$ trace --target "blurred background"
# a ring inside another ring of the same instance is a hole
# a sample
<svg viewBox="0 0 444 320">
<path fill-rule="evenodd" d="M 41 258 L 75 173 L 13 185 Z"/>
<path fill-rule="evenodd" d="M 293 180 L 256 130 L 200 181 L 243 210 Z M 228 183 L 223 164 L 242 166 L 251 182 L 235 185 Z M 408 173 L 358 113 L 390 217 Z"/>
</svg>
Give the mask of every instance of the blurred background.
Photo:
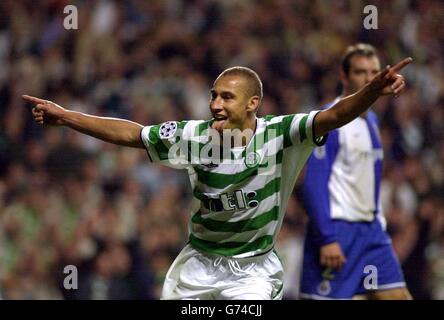
<svg viewBox="0 0 444 320">
<path fill-rule="evenodd" d="M 33 123 L 29 106 L 19 98 L 25 93 L 54 101 L 71 109 L 96 115 L 121 117 L 145 124 L 154 124 L 169 120 L 208 119 L 209 90 L 215 77 L 225 68 L 236 65 L 248 66 L 257 71 L 263 80 L 265 97 L 260 110 L 261 115 L 308 112 L 334 99 L 340 92 L 339 74 L 340 58 L 346 47 L 358 41 L 371 43 L 377 47 L 383 64 L 390 64 L 411 55 L 415 62 L 403 71 L 410 86 L 399 99 L 382 98 L 374 107 L 382 123 L 381 131 L 385 154 L 382 198 L 390 235 L 403 267 L 409 288 L 415 299 L 444 299 L 444 52 L 444 1 L 418 0 L 371 1 L 378 9 L 378 30 L 365 30 L 363 26 L 365 1 L 326 1 L 308 0 L 240 1 L 180 0 L 72 1 L 56 0 L 37 1 L 1 0 L 0 5 L 0 266 L 0 296 L 5 299 L 158 299 L 166 271 L 187 240 L 187 226 L 190 188 L 187 176 L 182 172 L 150 164 L 145 151 L 114 146 L 64 128 L 43 128 Z M 285 299 L 297 299 L 304 227 L 306 216 L 299 199 L 300 178 L 289 204 L 277 247 L 285 266 Z M 79 290 L 64 290 L 63 267 L 71 264 L 78 267 Z M 67 30 L 63 28 L 64 6 L 74 4 L 78 10 L 78 30 Z"/>
</svg>

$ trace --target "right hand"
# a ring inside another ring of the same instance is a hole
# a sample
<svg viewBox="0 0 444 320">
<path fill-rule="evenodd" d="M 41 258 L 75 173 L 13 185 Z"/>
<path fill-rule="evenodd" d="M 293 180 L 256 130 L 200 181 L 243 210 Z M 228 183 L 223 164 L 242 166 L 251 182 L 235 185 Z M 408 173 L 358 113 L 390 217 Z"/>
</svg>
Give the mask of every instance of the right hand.
<svg viewBox="0 0 444 320">
<path fill-rule="evenodd" d="M 335 269 L 339 271 L 342 267 L 343 265 L 346 261 L 346 259 L 338 242 L 334 242 L 323 246 L 320 249 L 320 264 L 328 268 Z"/>
<path fill-rule="evenodd" d="M 23 99 L 36 105 L 32 109 L 32 113 L 36 122 L 43 125 L 64 125 L 63 117 L 66 110 L 62 107 L 50 101 L 27 95 L 22 95 Z"/>
</svg>

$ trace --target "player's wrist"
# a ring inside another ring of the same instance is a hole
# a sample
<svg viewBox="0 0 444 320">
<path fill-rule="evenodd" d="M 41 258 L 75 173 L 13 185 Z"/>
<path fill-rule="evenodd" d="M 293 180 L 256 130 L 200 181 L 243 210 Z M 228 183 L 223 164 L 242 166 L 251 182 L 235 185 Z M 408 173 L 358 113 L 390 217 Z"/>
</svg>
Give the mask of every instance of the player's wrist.
<svg viewBox="0 0 444 320">
<path fill-rule="evenodd" d="M 76 119 L 75 119 L 78 113 L 78 112 L 73 111 L 65 109 L 62 109 L 60 112 L 59 121 L 60 125 L 63 125 L 68 126 L 71 124 L 72 124 L 76 123 Z"/>
<path fill-rule="evenodd" d="M 367 84 L 362 88 L 362 92 L 363 91 L 365 97 L 371 100 L 375 100 L 379 98 L 379 97 L 383 95 L 381 88 L 380 88 L 371 82 Z"/>
</svg>

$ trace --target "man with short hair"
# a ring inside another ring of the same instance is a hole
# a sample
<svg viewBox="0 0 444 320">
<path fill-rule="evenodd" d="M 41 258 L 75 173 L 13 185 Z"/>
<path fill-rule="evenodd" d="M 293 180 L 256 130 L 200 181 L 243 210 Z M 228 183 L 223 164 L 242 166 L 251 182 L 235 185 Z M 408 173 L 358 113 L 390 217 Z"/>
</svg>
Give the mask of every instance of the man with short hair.
<svg viewBox="0 0 444 320">
<path fill-rule="evenodd" d="M 366 294 L 373 299 L 410 299 L 401 268 L 392 247 L 390 238 L 385 231 L 385 222 L 379 197 L 381 180 L 383 151 L 379 134 L 377 117 L 373 112 L 365 110 L 360 116 L 344 126 L 330 131 L 327 143 L 323 146 L 314 150 L 307 163 L 307 170 L 303 186 L 304 203 L 309 217 L 304 249 L 304 256 L 301 286 L 301 297 L 309 299 L 349 299 L 357 295 Z M 347 49 L 342 60 L 341 80 L 343 87 L 343 96 L 348 96 L 366 87 L 380 73 L 380 63 L 375 48 L 367 44 L 357 44 Z M 335 101 L 326 106 L 325 110 L 332 108 L 342 97 L 338 97 Z"/>
<path fill-rule="evenodd" d="M 323 143 L 328 132 L 349 122 L 363 112 L 382 95 L 399 94 L 405 86 L 404 79 L 397 72 L 412 61 L 409 57 L 392 68 L 388 67 L 364 88 L 355 94 L 343 99 L 330 109 L 322 112 L 314 111 L 308 114 L 298 114 L 257 118 L 256 113 L 262 98 L 262 82 L 253 70 L 242 67 L 234 67 L 223 71 L 215 81 L 211 90 L 210 107 L 213 118 L 209 120 L 171 121 L 162 124 L 145 126 L 127 120 L 98 117 L 68 110 L 52 102 L 29 96 L 23 98 L 36 105 L 32 110 L 36 123 L 54 125 L 65 125 L 78 131 L 115 144 L 146 149 L 152 161 L 187 170 L 193 191 L 193 200 L 189 225 L 189 242 L 175 260 L 167 273 L 162 293 L 162 299 L 280 299 L 282 295 L 282 265 L 273 249 L 295 181 L 306 160 L 314 147 Z"/>
</svg>

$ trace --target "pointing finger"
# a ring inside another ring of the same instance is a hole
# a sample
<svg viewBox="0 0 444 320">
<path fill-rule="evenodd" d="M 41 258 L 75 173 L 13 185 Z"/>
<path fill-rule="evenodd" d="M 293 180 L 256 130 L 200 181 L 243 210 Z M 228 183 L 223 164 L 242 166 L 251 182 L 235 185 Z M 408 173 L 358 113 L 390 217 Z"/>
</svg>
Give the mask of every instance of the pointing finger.
<svg viewBox="0 0 444 320">
<path fill-rule="evenodd" d="M 27 95 L 22 95 L 22 98 L 27 101 L 30 102 L 37 104 L 42 104 L 46 103 L 46 100 L 45 100 L 35 97 Z"/>
<path fill-rule="evenodd" d="M 410 57 L 406 58 L 401 61 L 394 66 L 392 68 L 393 71 L 396 72 L 400 71 L 402 69 L 413 61 L 414 60 Z"/>
</svg>

